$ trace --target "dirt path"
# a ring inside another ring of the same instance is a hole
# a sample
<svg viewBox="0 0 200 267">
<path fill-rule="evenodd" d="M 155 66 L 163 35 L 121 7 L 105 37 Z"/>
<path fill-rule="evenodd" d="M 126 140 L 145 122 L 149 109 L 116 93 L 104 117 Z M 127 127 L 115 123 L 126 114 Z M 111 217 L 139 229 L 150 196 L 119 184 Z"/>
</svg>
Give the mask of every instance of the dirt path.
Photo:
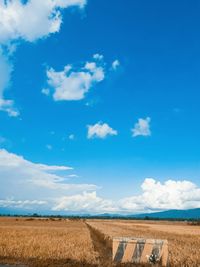
<svg viewBox="0 0 200 267">
<path fill-rule="evenodd" d="M 86 224 L 90 232 L 90 235 L 93 243 L 94 249 L 99 255 L 98 262 L 99 260 L 99 266 L 104 267 L 108 267 L 113 266 L 112 263 L 112 242 L 105 238 L 104 234 L 94 228 L 87 223 Z"/>
<path fill-rule="evenodd" d="M 99 256 L 99 262 L 98 267 L 141 267 L 146 267 L 150 265 L 136 264 L 132 263 L 122 264 L 114 264 L 112 261 L 112 242 L 110 239 L 106 238 L 104 234 L 95 228 L 90 225 L 91 224 L 86 223 L 87 227 L 88 227 L 95 251 L 98 252 Z"/>
</svg>

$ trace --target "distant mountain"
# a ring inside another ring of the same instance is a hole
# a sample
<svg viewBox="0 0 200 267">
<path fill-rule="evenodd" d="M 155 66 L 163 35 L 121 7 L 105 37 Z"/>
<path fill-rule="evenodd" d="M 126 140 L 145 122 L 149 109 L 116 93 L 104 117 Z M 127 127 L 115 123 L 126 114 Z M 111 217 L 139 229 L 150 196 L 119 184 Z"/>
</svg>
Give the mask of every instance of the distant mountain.
<svg viewBox="0 0 200 267">
<path fill-rule="evenodd" d="M 137 218 L 149 218 L 156 219 L 154 218 L 161 219 L 182 219 L 186 220 L 191 219 L 200 219 L 200 208 L 196 208 L 198 209 L 180 210 L 171 210 L 160 212 L 151 213 L 147 213 L 136 215 L 132 215 L 128 217 Z"/>
<path fill-rule="evenodd" d="M 28 213 L 22 210 L 18 209 L 3 208 L 0 207 L 0 215 L 24 215 Z"/>
<path fill-rule="evenodd" d="M 114 218 L 135 219 L 158 219 L 185 220 L 200 220 L 200 208 L 196 209 L 182 210 L 171 210 L 151 213 L 137 214 L 130 215 L 114 214 L 107 213 L 95 215 L 85 214 L 79 214 L 77 213 L 73 214 L 64 212 L 60 213 L 48 211 L 39 212 L 35 211 L 34 210 L 30 211 L 19 209 L 14 209 L 0 208 L 0 215 L 11 215 L 11 216 L 15 215 L 30 216 L 35 213 L 39 214 L 41 216 L 51 216 L 49 215 L 58 216 L 62 216 L 69 217 L 73 216 L 85 218 L 106 218 L 110 219 Z"/>
</svg>

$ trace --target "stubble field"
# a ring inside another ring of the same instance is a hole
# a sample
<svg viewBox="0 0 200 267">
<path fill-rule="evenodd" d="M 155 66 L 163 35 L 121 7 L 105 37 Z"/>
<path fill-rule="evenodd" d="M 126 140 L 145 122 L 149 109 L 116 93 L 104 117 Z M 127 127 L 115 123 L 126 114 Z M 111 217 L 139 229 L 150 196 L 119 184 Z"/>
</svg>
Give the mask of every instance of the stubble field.
<svg viewBox="0 0 200 267">
<path fill-rule="evenodd" d="M 17 218 L 2 218 L 0 220 L 0 264 L 19 264 L 34 267 L 50 266 L 95 267 L 106 267 L 115 266 L 112 262 L 112 238 L 121 236 L 126 237 L 152 238 L 159 239 L 167 239 L 169 243 L 169 254 L 170 266 L 185 267 L 195 267 L 200 266 L 200 227 L 188 225 L 186 222 L 167 222 L 145 221 L 106 220 L 72 220 L 64 219 L 60 220 Z"/>
</svg>

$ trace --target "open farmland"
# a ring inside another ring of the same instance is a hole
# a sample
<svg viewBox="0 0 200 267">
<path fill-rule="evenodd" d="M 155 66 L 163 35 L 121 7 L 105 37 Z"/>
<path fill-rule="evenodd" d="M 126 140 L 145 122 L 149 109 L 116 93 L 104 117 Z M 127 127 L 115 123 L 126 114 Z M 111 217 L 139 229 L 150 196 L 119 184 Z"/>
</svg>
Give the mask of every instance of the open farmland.
<svg viewBox="0 0 200 267">
<path fill-rule="evenodd" d="M 28 219 L 20 219 L 0 218 L 0 263 L 27 263 L 34 266 L 64 266 L 77 266 L 77 263 L 87 263 L 87 267 L 90 264 L 96 263 L 97 254 L 94 250 L 89 231 L 87 227 L 83 222 L 79 221 L 58 220 L 56 221 L 41 219 L 36 219 L 32 220 Z"/>
<path fill-rule="evenodd" d="M 195 226 L 187 225 L 187 223 L 167 222 L 141 221 L 107 220 L 79 220 L 39 219 L 17 218 L 0 218 L 0 264 L 18 264 L 37 267 L 47 266 L 98 267 L 107 267 L 114 266 L 111 261 L 112 253 L 111 247 L 112 245 L 112 237 L 117 237 L 122 236 L 126 237 L 131 236 L 135 237 L 163 239 L 168 239 L 169 243 L 170 261 L 170 266 L 189 267 L 193 267 L 200 266 L 200 226 Z"/>
<path fill-rule="evenodd" d="M 169 248 L 170 266 L 174 266 L 195 267 L 200 266 L 200 226 L 192 226 L 182 222 L 173 222 L 141 221 L 113 221 L 107 220 L 102 221 L 95 220 L 88 222 L 91 226 L 97 229 L 105 235 L 110 241 L 114 237 L 124 236 L 125 237 L 129 237 L 131 236 L 141 238 L 168 239 L 169 243 Z"/>
</svg>

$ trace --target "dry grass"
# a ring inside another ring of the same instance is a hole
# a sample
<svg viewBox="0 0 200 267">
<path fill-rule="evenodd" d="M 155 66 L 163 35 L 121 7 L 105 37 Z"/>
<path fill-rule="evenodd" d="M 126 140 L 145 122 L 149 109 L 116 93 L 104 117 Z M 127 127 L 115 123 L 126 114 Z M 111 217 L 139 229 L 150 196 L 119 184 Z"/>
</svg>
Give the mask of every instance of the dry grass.
<svg viewBox="0 0 200 267">
<path fill-rule="evenodd" d="M 128 236 L 139 237 L 161 239 L 168 239 L 169 243 L 170 262 L 170 266 L 185 267 L 200 267 L 200 227 L 194 226 L 190 226 L 185 223 L 156 222 L 152 222 L 126 221 L 92 221 L 87 221 L 92 227 L 96 228 L 102 232 L 108 237 L 113 238 L 111 237 Z"/>
<path fill-rule="evenodd" d="M 89 231 L 85 224 L 81 221 L 56 221 L 36 220 L 32 220 L 8 218 L 0 218 L 0 256 L 1 262 L 17 262 L 34 262 L 34 259 L 39 262 L 52 261 L 50 262 L 57 261 L 63 262 L 69 259 L 73 261 L 80 262 L 95 263 L 97 255 L 94 251 Z"/>
<path fill-rule="evenodd" d="M 162 239 L 168 239 L 169 243 L 170 261 L 170 266 L 185 267 L 200 267 L 200 227 L 186 224 L 188 223 L 143 221 L 93 220 L 87 220 L 87 223 L 93 227 L 91 230 L 83 221 L 55 220 L 36 219 L 32 220 L 23 218 L 0 218 L 0 263 L 24 263 L 28 266 L 47 267 L 59 266 L 74 267 L 94 267 L 99 266 L 104 267 L 113 266 L 109 261 L 111 250 L 111 243 L 112 237 L 127 236 Z M 94 228 L 98 230 L 97 232 L 93 231 Z"/>
</svg>

